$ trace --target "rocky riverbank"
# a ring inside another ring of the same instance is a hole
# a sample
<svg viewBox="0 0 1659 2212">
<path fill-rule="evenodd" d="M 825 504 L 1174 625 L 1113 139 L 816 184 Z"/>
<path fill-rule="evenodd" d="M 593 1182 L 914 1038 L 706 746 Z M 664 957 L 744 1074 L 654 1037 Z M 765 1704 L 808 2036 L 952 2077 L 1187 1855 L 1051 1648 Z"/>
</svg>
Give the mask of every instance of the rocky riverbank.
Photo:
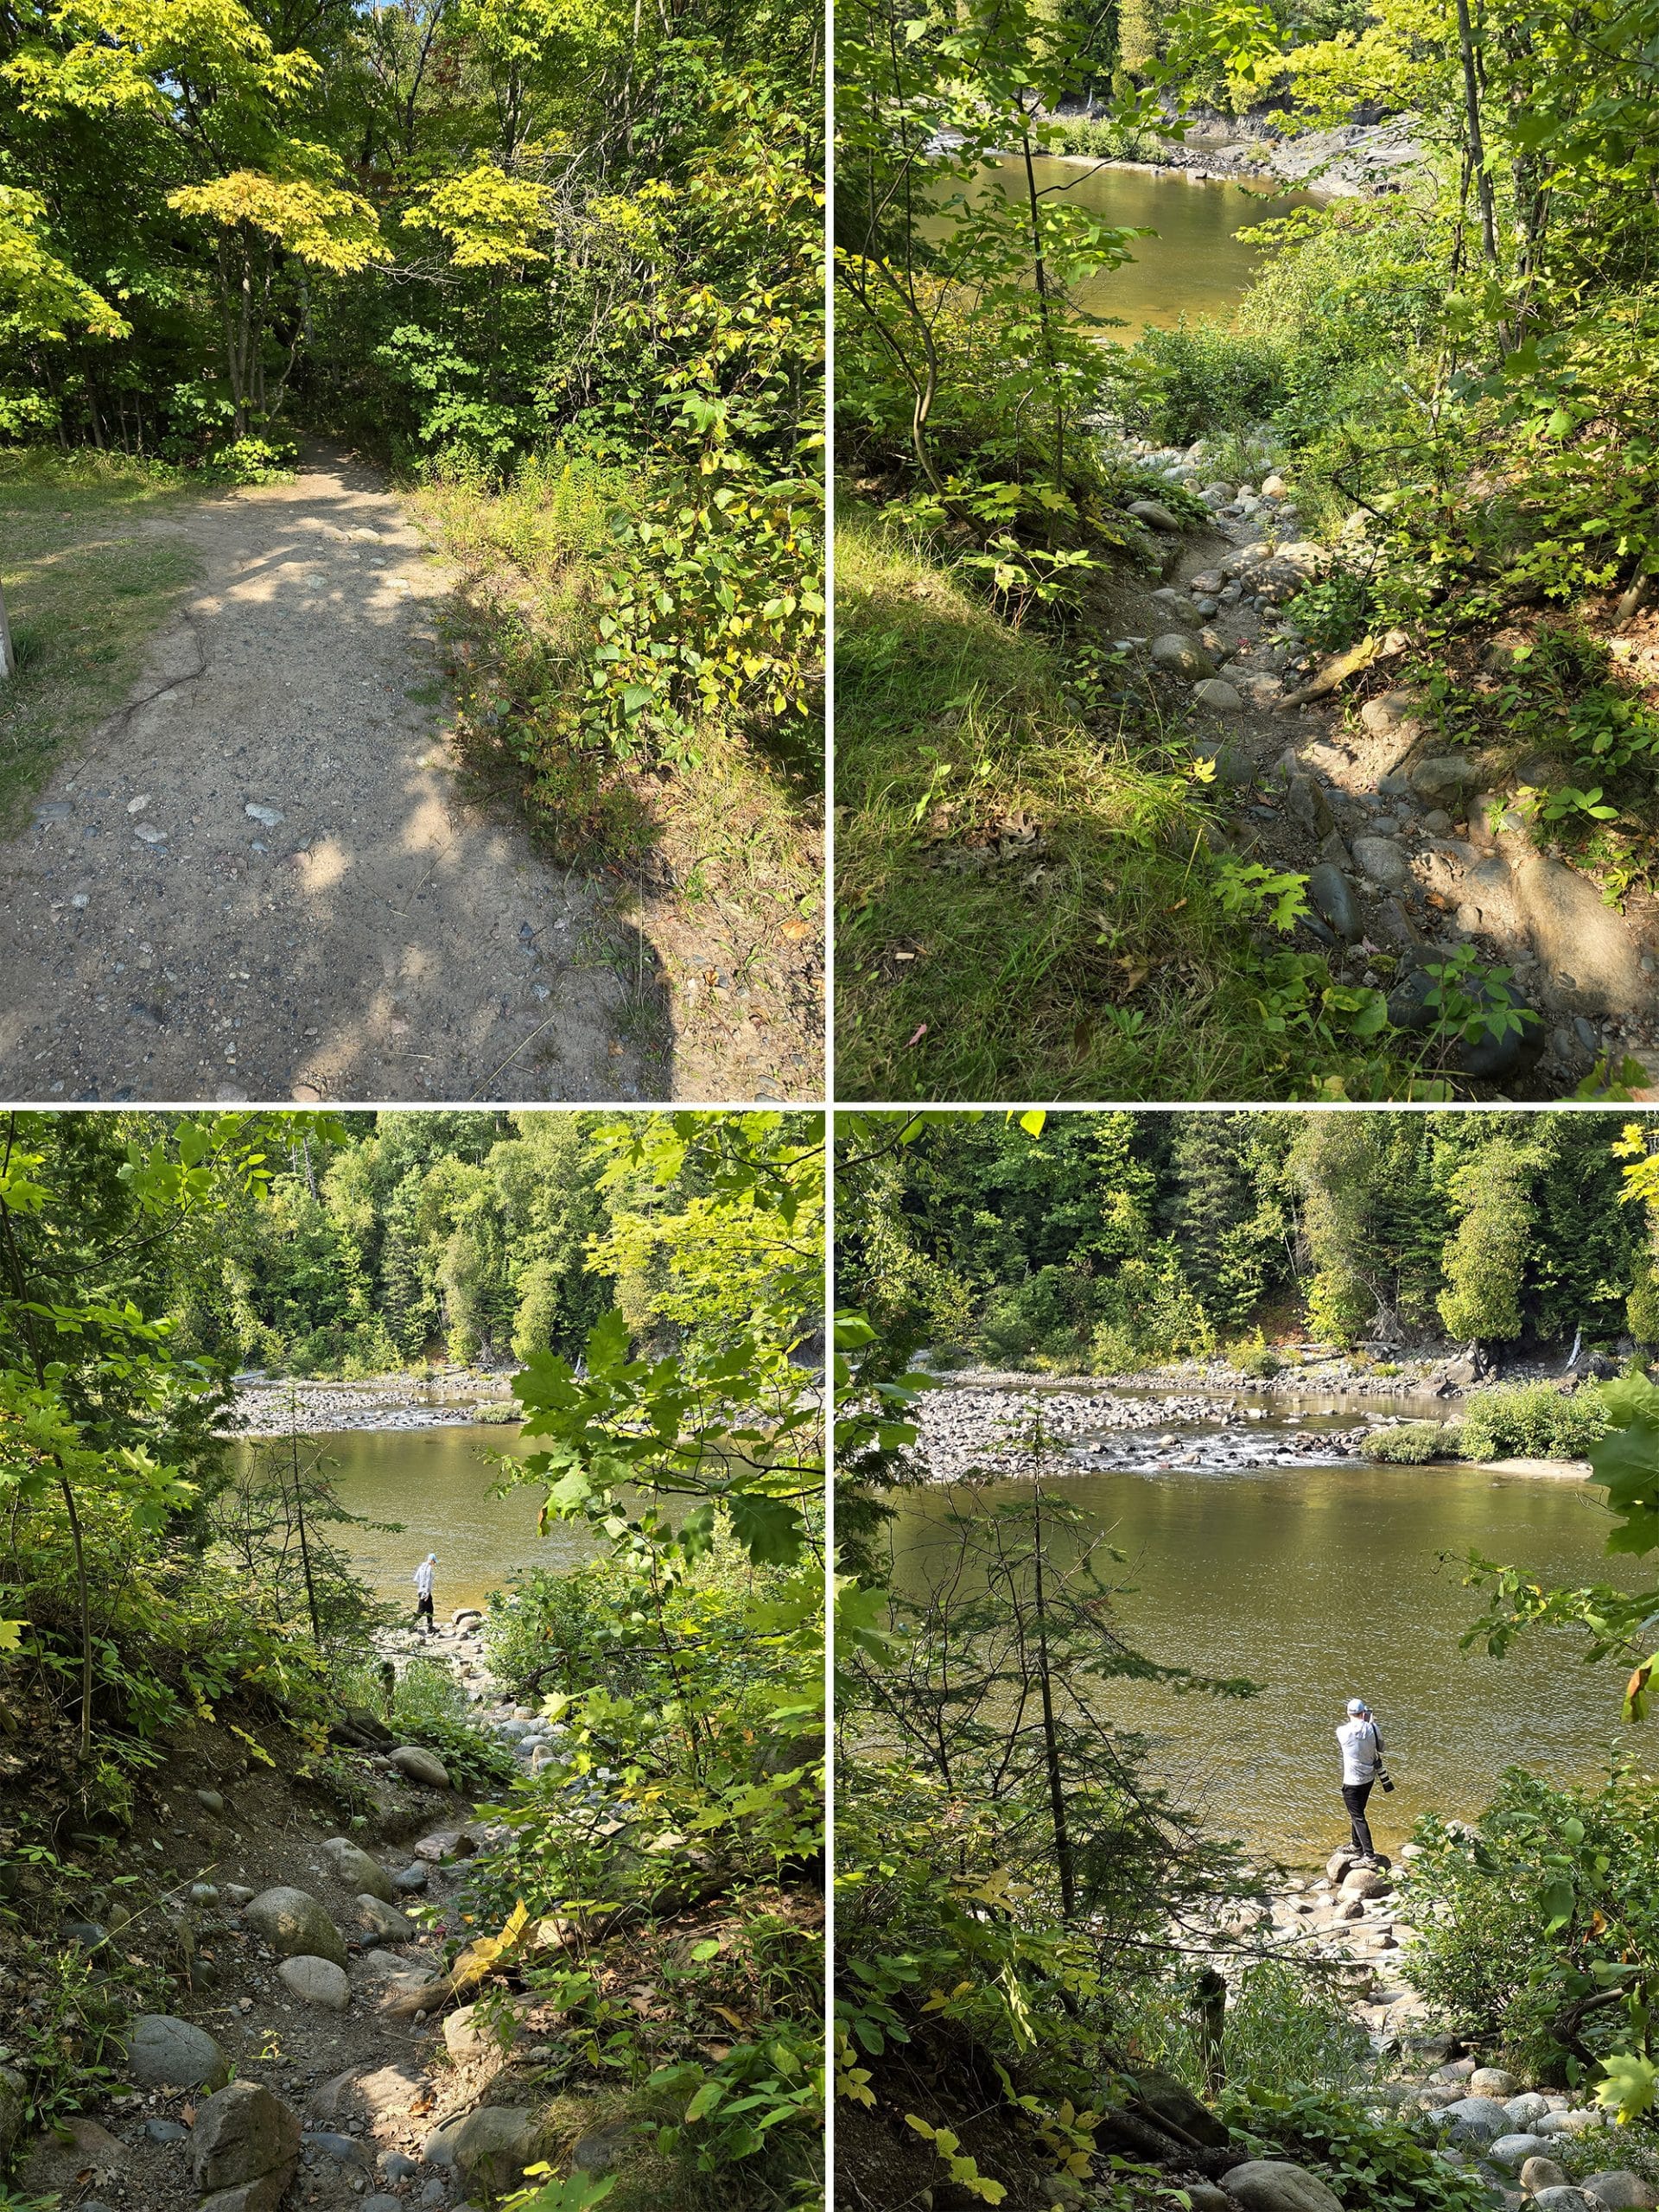
<svg viewBox="0 0 1659 2212">
<path fill-rule="evenodd" d="M 351 1382 L 257 1376 L 236 1378 L 236 1419 L 227 1433 L 248 1440 L 285 1435 L 296 1427 L 303 1433 L 320 1433 L 367 1430 L 407 1430 L 499 1421 L 514 1412 L 508 1370 L 452 1367 L 422 1375 L 393 1375 Z"/>
<path fill-rule="evenodd" d="M 1110 158 L 1112 166 L 1140 168 L 1154 173 L 1179 172 L 1197 181 L 1274 182 L 1337 198 L 1396 192 L 1427 160 L 1426 150 L 1415 134 L 1415 119 L 1409 116 L 1294 133 L 1286 131 L 1283 114 L 1265 111 L 1243 118 L 1203 117 L 1193 122 L 1182 139 L 1148 137 L 1136 143 L 1133 157 Z M 1059 155 L 1060 159 L 1098 166 L 1103 156 L 1081 151 Z"/>
<path fill-rule="evenodd" d="M 1400 1878 L 1386 1860 L 1367 1866 L 1346 1849 L 1332 1855 L 1319 1876 L 1281 1882 L 1265 1904 L 1243 1906 L 1224 1926 L 1236 1951 L 1217 1953 L 1215 1962 L 1232 1984 L 1252 1958 L 1281 1957 L 1321 1968 L 1332 1976 L 1376 2054 L 1379 2078 L 1357 2098 L 1382 2116 L 1425 2115 L 1442 2131 L 1437 2155 L 1449 2165 L 1475 2171 L 1487 2183 L 1493 2207 L 1536 2207 L 1538 2212 L 1604 2212 L 1659 2205 L 1652 2179 L 1621 2158 L 1610 2115 L 1585 2096 L 1528 2084 L 1510 2070 L 1484 2063 L 1433 2028 L 1426 2006 L 1404 1973 L 1415 1938 L 1410 1918 L 1410 1864 L 1421 1854 L 1411 1844 L 1402 1851 Z"/>
</svg>

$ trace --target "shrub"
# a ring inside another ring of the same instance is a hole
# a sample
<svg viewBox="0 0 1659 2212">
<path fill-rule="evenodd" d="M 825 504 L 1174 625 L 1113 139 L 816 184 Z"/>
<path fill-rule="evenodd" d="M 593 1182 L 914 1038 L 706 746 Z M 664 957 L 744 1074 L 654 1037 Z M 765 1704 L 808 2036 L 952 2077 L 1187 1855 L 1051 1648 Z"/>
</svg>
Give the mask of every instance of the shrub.
<svg viewBox="0 0 1659 2212">
<path fill-rule="evenodd" d="M 1237 1348 L 1234 1355 L 1234 1363 L 1240 1372 L 1254 1379 L 1268 1380 L 1277 1375 L 1281 1370 L 1283 1363 L 1277 1352 L 1267 1344 L 1259 1329 L 1253 1338 Z"/>
<path fill-rule="evenodd" d="M 1461 1424 L 1460 1457 L 1478 1461 L 1514 1456 L 1568 1459 L 1580 1457 L 1606 1432 L 1607 1423 L 1600 1393 L 1592 1387 L 1565 1394 L 1549 1382 L 1516 1386 L 1498 1386 L 1471 1393 L 1465 1402 Z"/>
<path fill-rule="evenodd" d="M 1160 443 L 1185 446 L 1205 433 L 1242 429 L 1274 414 L 1290 394 L 1283 353 L 1269 338 L 1243 335 L 1216 322 L 1191 325 L 1183 321 L 1172 329 L 1150 329 L 1112 365 L 1126 427 Z"/>
<path fill-rule="evenodd" d="M 1460 1437 L 1458 1429 L 1431 1421 L 1406 1422 L 1376 1433 L 1367 1440 L 1366 1453 L 1371 1459 L 1391 1464 L 1417 1465 L 1458 1455 L 1454 1440 Z"/>
<path fill-rule="evenodd" d="M 1367 2036 L 1355 2022 L 1338 1988 L 1286 1961 L 1268 1960 L 1245 1967 L 1230 2000 L 1225 2017 L 1223 2050 L 1228 2082 L 1245 2098 L 1315 2091 L 1340 2094 L 1356 2088 L 1369 2074 L 1372 2056 Z M 1206 2057 L 1190 1993 L 1179 1981 L 1165 1980 L 1134 1987 L 1120 2019 L 1135 2066 L 1152 2066 L 1191 2083 L 1205 2079 Z"/>
<path fill-rule="evenodd" d="M 1419 1940 L 1406 1957 L 1406 1976 L 1449 2028 L 1488 2049 L 1499 2046 L 1528 2076 L 1561 2083 L 1596 2073 L 1601 2056 L 1628 2045 L 1627 1992 L 1640 1982 L 1631 1965 L 1659 1955 L 1659 1795 L 1651 1781 L 1620 1765 L 1599 1788 L 1556 1789 L 1540 1778 L 1512 1768 L 1475 1829 L 1451 1827 L 1433 1815 L 1420 1822 L 1415 1839 L 1422 1851 L 1404 1878 L 1407 1899 Z"/>
</svg>

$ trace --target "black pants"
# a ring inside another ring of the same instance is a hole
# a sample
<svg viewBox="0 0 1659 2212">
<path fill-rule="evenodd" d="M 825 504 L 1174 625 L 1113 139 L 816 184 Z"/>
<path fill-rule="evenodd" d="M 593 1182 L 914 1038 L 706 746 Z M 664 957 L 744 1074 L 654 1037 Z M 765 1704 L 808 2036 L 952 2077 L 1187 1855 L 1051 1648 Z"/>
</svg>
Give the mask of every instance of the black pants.
<svg viewBox="0 0 1659 2212">
<path fill-rule="evenodd" d="M 429 1633 L 435 1633 L 434 1599 L 432 1594 L 429 1593 L 423 1596 L 417 1596 L 417 1604 L 416 1611 L 416 1619 L 417 1626 L 423 1616 L 426 1622 Z"/>
<path fill-rule="evenodd" d="M 1344 1805 L 1351 1816 L 1352 1841 L 1357 1853 L 1368 1859 L 1376 1855 L 1365 1814 L 1368 1799 L 1375 1784 L 1370 1782 L 1357 1785 L 1343 1784 L 1342 1792 Z"/>
</svg>

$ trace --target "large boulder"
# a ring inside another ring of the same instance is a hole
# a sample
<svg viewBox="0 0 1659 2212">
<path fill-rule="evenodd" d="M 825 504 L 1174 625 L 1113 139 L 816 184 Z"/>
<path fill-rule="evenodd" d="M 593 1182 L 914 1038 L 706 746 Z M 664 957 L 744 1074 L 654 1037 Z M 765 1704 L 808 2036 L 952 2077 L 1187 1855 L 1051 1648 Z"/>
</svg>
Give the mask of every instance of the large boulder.
<svg viewBox="0 0 1659 2212">
<path fill-rule="evenodd" d="M 350 1982 L 344 1969 L 333 1961 L 319 1956 L 296 1955 L 284 1959 L 278 1967 L 278 1975 L 289 1992 L 302 2002 L 321 2008 L 340 2012 L 346 2011 L 350 2001 Z"/>
<path fill-rule="evenodd" d="M 20 2178 L 24 2190 L 47 2196 L 73 2196 L 83 2177 L 90 2171 L 97 2183 L 120 2183 L 130 2174 L 134 2154 L 121 2141 L 97 2122 L 86 2117 L 65 2115 L 37 2138 L 22 2163 Z"/>
<path fill-rule="evenodd" d="M 1636 1013 L 1646 1005 L 1649 985 L 1640 967 L 1640 948 L 1623 918 L 1605 903 L 1595 883 L 1561 863 L 1533 850 L 1515 859 L 1511 872 L 1517 907 L 1536 953 L 1555 979 L 1556 997 L 1575 1011 Z M 1558 981 L 1563 975 L 1573 978 L 1570 987 Z"/>
<path fill-rule="evenodd" d="M 238 2212 L 273 2212 L 297 2167 L 302 2129 L 299 2115 L 266 2088 L 250 2081 L 237 2081 L 207 2099 L 197 2113 L 190 2145 L 191 2167 L 197 2188 L 205 2191 L 247 2192 Z"/>
<path fill-rule="evenodd" d="M 245 1917 L 280 1959 L 301 1955 L 321 1957 L 344 1967 L 346 1957 L 346 1945 L 340 1931 L 322 1904 L 308 1892 L 279 1885 L 261 1892 L 245 1907 Z"/>
<path fill-rule="evenodd" d="M 395 1901 L 396 1892 L 391 1875 L 381 1864 L 346 1837 L 335 1837 L 324 1842 L 322 1848 L 336 1877 L 355 1894 L 368 1893 L 389 1904 Z"/>
<path fill-rule="evenodd" d="M 1339 1892 L 1344 1897 L 1365 1899 L 1383 1897 L 1392 1893 L 1395 1885 L 1388 1875 L 1373 1867 L 1358 1866 L 1344 1878 Z"/>
<path fill-rule="evenodd" d="M 1537 2092 L 1528 2092 L 1510 2098 L 1505 2102 L 1505 2109 L 1510 2121 L 1518 2131 L 1529 2128 L 1551 2108 L 1547 2099 Z"/>
<path fill-rule="evenodd" d="M 124 2072 L 131 2082 L 143 2088 L 204 2088 L 211 2092 L 223 2087 L 230 2078 L 230 2063 L 214 2038 L 198 2026 L 168 2015 L 139 2015 L 131 2024 Z"/>
<path fill-rule="evenodd" d="M 434 1788 L 447 1789 L 450 1787 L 449 1777 L 441 1760 L 429 1751 L 419 1746 L 404 1745 L 395 1748 L 388 1755 L 391 1764 L 407 1778 Z"/>
<path fill-rule="evenodd" d="M 1530 2200 L 1529 2212 L 1602 2212 L 1594 2199 L 1575 2185 L 1551 2186 L 1536 2193 Z"/>
<path fill-rule="evenodd" d="M 1253 2160 L 1229 2171 L 1222 2177 L 1226 2190 L 1246 2212 L 1344 2212 L 1340 2201 L 1321 2180 L 1295 2164 L 1275 2160 Z"/>
<path fill-rule="evenodd" d="M 1522 2187 L 1530 2196 L 1535 2196 L 1549 2188 L 1567 2186 L 1569 2177 L 1557 2161 L 1546 2156 L 1539 2155 L 1529 2158 L 1523 2164 L 1519 2177 Z"/>
<path fill-rule="evenodd" d="M 1659 2203 L 1659 2195 L 1651 2184 L 1630 2170 L 1618 2170 L 1599 2173 L 1582 2179 L 1579 2185 L 1584 2193 L 1614 2212 L 1651 2212 Z"/>
<path fill-rule="evenodd" d="M 460 2064 L 499 2056 L 516 2039 L 522 2024 L 521 2014 L 529 1999 L 503 2005 L 499 2002 L 489 2005 L 467 2005 L 448 2016 L 443 2023 L 443 2038 L 449 2056 Z"/>
</svg>

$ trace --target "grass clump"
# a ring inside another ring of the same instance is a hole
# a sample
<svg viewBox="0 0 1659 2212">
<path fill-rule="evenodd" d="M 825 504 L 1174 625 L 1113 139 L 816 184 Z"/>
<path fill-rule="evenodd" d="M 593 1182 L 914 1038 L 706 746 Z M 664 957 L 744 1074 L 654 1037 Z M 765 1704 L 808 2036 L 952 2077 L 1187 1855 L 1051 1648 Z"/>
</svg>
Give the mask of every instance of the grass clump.
<svg viewBox="0 0 1659 2212">
<path fill-rule="evenodd" d="M 153 463 L 82 451 L 67 456 L 32 450 L 0 454 L 0 588 L 5 595 L 18 664 L 15 677 L 0 682 L 0 827 L 13 827 L 59 759 L 121 704 L 140 670 L 144 648 L 198 572 L 197 556 L 181 537 L 147 535 L 141 524 L 176 505 L 186 489 L 181 472 Z"/>
<path fill-rule="evenodd" d="M 1010 628 L 924 555 L 855 514 L 838 544 L 837 696 L 840 1091 L 849 1097 L 1203 1098 L 1298 1095 L 1354 1059 L 1322 1026 L 1329 974 L 1322 958 L 1261 950 L 1220 912 L 1207 845 L 1204 785 L 1175 734 L 1128 737 L 1056 645 Z"/>
</svg>

